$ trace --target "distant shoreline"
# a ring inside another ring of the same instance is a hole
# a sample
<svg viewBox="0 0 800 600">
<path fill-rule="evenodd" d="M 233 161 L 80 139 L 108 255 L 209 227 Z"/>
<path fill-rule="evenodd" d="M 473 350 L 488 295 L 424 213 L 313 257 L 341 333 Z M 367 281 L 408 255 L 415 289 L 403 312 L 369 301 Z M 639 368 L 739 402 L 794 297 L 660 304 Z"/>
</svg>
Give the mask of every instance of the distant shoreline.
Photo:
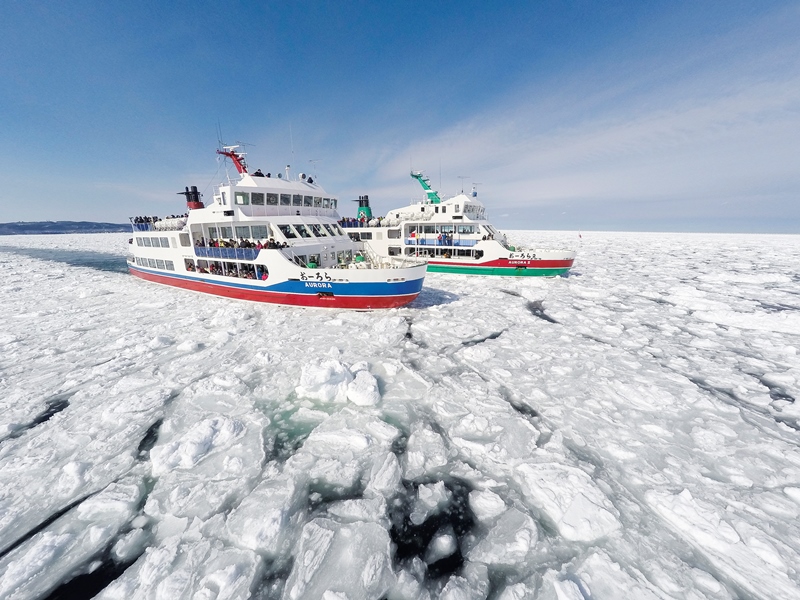
<svg viewBox="0 0 800 600">
<path fill-rule="evenodd" d="M 131 232 L 131 224 L 102 223 L 81 221 L 77 222 L 69 221 L 45 221 L 43 222 L 24 222 L 0 223 L 0 235 L 19 235 L 85 233 L 98 233 Z"/>
</svg>

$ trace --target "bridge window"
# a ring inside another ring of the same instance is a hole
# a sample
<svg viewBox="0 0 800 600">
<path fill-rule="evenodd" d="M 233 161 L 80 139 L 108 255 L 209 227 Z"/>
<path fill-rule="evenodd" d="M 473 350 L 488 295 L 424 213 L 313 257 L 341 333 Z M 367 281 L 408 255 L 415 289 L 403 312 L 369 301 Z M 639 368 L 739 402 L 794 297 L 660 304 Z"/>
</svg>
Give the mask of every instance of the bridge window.
<svg viewBox="0 0 800 600">
<path fill-rule="evenodd" d="M 337 235 L 331 225 L 327 224 L 323 224 L 324 228 L 328 231 L 331 236 L 335 236 Z"/>
<path fill-rule="evenodd" d="M 331 198 L 331 201 L 330 208 L 335 209 L 337 208 L 337 199 L 335 198 Z"/>
<path fill-rule="evenodd" d="M 313 198 L 310 196 L 304 196 L 303 199 L 303 206 L 307 207 L 311 207 L 313 204 Z"/>
<path fill-rule="evenodd" d="M 264 193 L 256 192 L 251 192 L 251 205 L 258 205 L 263 206 L 265 203 L 264 197 Z"/>
<path fill-rule="evenodd" d="M 305 226 L 305 225 L 298 224 L 294 226 L 296 230 L 297 230 L 301 237 L 305 238 L 309 238 L 313 236 L 312 235 L 309 231 Z"/>
<path fill-rule="evenodd" d="M 235 203 L 238 205 L 249 205 L 249 194 L 245 192 L 235 192 Z"/>
<path fill-rule="evenodd" d="M 297 194 L 292 196 L 292 205 L 295 206 L 302 206 L 302 195 L 297 195 Z"/>
<path fill-rule="evenodd" d="M 280 194 L 280 205 L 283 206 L 291 206 L 291 195 L 287 194 Z"/>
<path fill-rule="evenodd" d="M 320 197 L 314 197 L 313 200 L 313 206 L 316 207 L 322 207 L 322 198 Z"/>
<path fill-rule="evenodd" d="M 325 208 L 330 208 L 330 199 L 328 198 L 323 198 L 322 203 L 322 207 Z"/>
<path fill-rule="evenodd" d="M 272 206 L 277 206 L 278 204 L 278 194 L 272 193 L 267 193 L 266 202 L 267 205 Z"/>
<path fill-rule="evenodd" d="M 327 236 L 327 234 L 320 224 L 311 224 L 310 226 L 313 232 L 316 237 L 322 237 Z"/>
<path fill-rule="evenodd" d="M 286 224 L 282 225 L 278 225 L 278 228 L 284 236 L 284 237 L 288 239 L 292 239 L 297 238 L 297 235 L 291 226 Z"/>
</svg>

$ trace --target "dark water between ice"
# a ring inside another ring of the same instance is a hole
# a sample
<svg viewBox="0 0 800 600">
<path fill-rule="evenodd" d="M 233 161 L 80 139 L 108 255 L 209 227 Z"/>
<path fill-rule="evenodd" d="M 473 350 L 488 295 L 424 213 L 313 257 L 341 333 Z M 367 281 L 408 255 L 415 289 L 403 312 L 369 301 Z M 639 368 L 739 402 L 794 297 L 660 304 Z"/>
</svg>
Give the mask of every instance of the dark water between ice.
<svg viewBox="0 0 800 600">
<path fill-rule="evenodd" d="M 52 261 L 67 264 L 71 266 L 78 266 L 91 268 L 103 271 L 124 273 L 128 271 L 126 260 L 123 255 L 82 250 L 38 248 L 25 248 L 0 245 L 0 252 L 22 255 L 35 259 Z"/>
</svg>

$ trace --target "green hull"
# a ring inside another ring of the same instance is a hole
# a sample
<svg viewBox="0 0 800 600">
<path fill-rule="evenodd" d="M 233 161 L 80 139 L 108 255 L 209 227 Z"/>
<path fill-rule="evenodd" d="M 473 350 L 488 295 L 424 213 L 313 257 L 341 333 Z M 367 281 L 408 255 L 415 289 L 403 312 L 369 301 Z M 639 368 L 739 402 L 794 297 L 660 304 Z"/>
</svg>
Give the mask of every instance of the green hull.
<svg viewBox="0 0 800 600">
<path fill-rule="evenodd" d="M 518 268 L 514 267 L 493 267 L 463 266 L 459 265 L 453 266 L 429 263 L 427 272 L 450 273 L 454 274 L 471 275 L 506 276 L 516 277 L 525 276 L 551 277 L 561 275 L 569 271 L 569 267 L 557 268 L 543 268 L 539 269 L 522 267 Z"/>
</svg>

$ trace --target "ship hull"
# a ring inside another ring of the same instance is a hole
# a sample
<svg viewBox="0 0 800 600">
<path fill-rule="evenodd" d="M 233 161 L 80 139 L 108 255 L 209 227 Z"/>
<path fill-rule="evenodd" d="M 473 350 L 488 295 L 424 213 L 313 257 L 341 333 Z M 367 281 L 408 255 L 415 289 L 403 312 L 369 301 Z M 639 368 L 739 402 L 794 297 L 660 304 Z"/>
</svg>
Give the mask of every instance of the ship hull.
<svg viewBox="0 0 800 600">
<path fill-rule="evenodd" d="M 314 281 L 288 280 L 272 284 L 249 280 L 224 281 L 198 276 L 187 276 L 153 271 L 129 264 L 130 274 L 148 281 L 217 296 L 242 300 L 292 306 L 333 308 L 363 310 L 397 308 L 412 302 L 421 292 L 423 278 L 414 280 L 391 283 L 318 283 Z"/>
</svg>

